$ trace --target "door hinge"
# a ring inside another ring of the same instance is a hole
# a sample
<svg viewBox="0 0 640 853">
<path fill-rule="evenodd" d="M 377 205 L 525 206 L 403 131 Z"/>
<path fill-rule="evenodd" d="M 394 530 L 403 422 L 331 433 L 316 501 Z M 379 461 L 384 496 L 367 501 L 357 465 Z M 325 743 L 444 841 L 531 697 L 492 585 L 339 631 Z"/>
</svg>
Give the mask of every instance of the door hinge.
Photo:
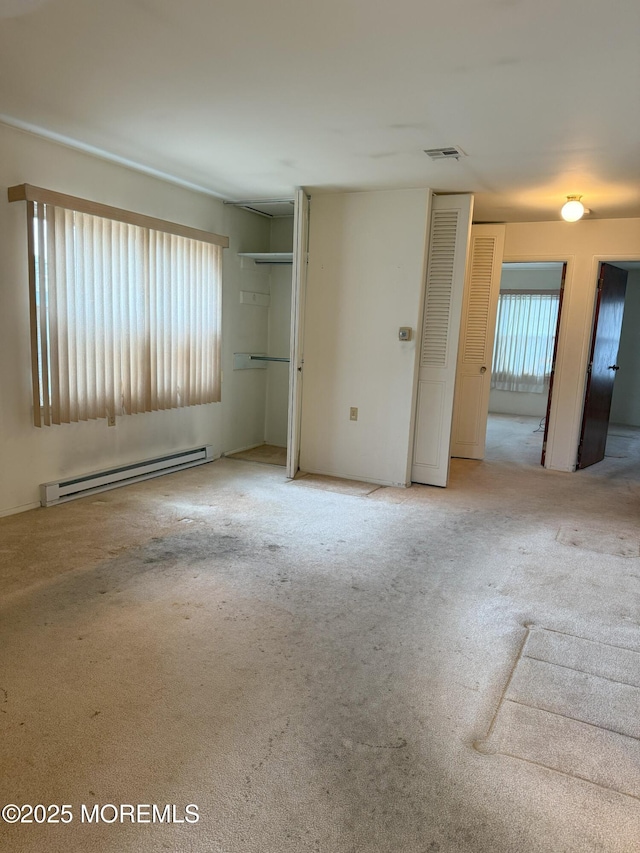
<svg viewBox="0 0 640 853">
<path fill-rule="evenodd" d="M 601 291 L 603 287 L 604 283 L 604 279 L 602 276 L 598 281 L 598 290 Z"/>
</svg>

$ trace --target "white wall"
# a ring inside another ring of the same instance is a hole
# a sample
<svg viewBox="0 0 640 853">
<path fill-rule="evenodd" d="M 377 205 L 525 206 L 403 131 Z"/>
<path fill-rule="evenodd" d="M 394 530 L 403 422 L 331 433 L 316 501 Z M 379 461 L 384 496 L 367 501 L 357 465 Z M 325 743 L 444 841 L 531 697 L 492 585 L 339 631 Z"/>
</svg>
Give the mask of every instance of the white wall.
<svg viewBox="0 0 640 853">
<path fill-rule="evenodd" d="M 621 368 L 616 375 L 611 411 L 610 422 L 640 427 L 640 270 L 629 272 L 628 277 L 621 338 L 617 362 Z"/>
<path fill-rule="evenodd" d="M 278 216 L 271 219 L 270 224 L 270 234 L 269 251 L 274 252 L 292 252 L 293 242 L 294 215 L 290 216 Z"/>
<path fill-rule="evenodd" d="M 559 290 L 561 285 L 562 271 L 562 266 L 550 269 L 545 266 L 525 269 L 508 264 L 503 264 L 500 283 L 500 290 L 519 290 Z"/>
<path fill-rule="evenodd" d="M 291 304 L 292 284 L 292 266 L 272 265 L 270 269 L 270 290 L 271 296 L 268 314 L 268 354 L 277 357 L 289 357 L 290 351 Z M 289 364 L 273 362 L 268 364 L 265 427 L 265 442 L 277 446 L 286 447 L 287 443 L 289 380 Z M 270 251 L 291 251 L 293 244 L 293 217 L 274 218 L 271 222 Z"/>
<path fill-rule="evenodd" d="M 496 413 L 538 417 L 543 417 L 546 413 L 548 393 L 521 392 L 500 390 L 495 388 L 490 391 L 489 409 L 490 413 Z"/>
<path fill-rule="evenodd" d="M 230 453 L 263 443 L 267 393 L 267 370 L 258 369 L 233 370 L 233 352 L 266 353 L 268 348 L 268 307 L 240 302 L 241 290 L 253 293 L 270 294 L 269 267 L 255 264 L 251 259 L 238 257 L 238 252 L 257 252 L 269 250 L 269 220 L 236 207 L 227 206 L 225 210 L 226 232 L 230 238 L 230 247 L 225 250 L 223 272 L 223 326 L 222 443 L 222 451 Z"/>
<path fill-rule="evenodd" d="M 0 515 L 39 505 L 38 484 L 205 443 L 212 444 L 216 453 L 221 453 L 238 430 L 249 444 L 255 420 L 263 430 L 264 409 L 255 413 L 255 395 L 264 394 L 264 379 L 237 381 L 231 370 L 230 353 L 232 342 L 250 347 L 266 344 L 266 316 L 261 326 L 234 319 L 236 296 L 242 285 L 243 271 L 229 260 L 242 240 L 242 233 L 263 232 L 269 237 L 261 218 L 239 211 L 229 221 L 220 201 L 0 124 L 0 286 L 3 304 L 0 313 Z M 225 251 L 225 287 L 223 297 L 223 334 L 224 346 L 222 403 L 118 418 L 116 427 L 107 427 L 105 420 L 37 429 L 32 425 L 28 285 L 25 203 L 7 203 L 6 187 L 28 183 L 231 236 L 231 248 Z"/>
<path fill-rule="evenodd" d="M 270 304 L 268 314 L 268 346 L 267 351 L 271 356 L 288 358 L 290 354 L 291 299 L 292 289 L 292 266 L 277 266 L 271 267 L 270 282 Z M 288 404 L 289 384 L 289 363 L 272 362 L 268 364 L 266 373 L 267 381 L 265 424 L 265 441 L 269 444 L 282 447 L 287 447 Z"/>
<path fill-rule="evenodd" d="M 301 470 L 387 484 L 406 484 L 413 405 L 416 341 L 424 277 L 424 265 L 430 191 L 426 189 L 321 195 L 312 197 L 305 333 L 301 445 Z M 408 344 L 397 340 L 400 325 L 414 328 L 414 340 Z M 349 409 L 353 406 L 359 409 L 358 422 L 349 421 Z"/>
<path fill-rule="evenodd" d="M 547 450 L 547 466 L 559 470 L 574 471 L 583 404 L 585 379 L 599 260 L 640 260 L 640 219 L 620 219 L 616 220 L 584 220 L 576 222 L 507 223 L 504 261 L 567 261 L 567 274 L 565 286 Z"/>
</svg>

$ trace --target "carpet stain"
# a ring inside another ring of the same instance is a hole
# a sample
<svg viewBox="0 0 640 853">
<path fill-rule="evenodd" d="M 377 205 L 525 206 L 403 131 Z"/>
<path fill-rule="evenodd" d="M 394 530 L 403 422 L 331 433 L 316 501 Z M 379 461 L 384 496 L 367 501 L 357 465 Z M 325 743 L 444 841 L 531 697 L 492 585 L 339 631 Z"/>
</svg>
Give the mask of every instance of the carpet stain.
<svg viewBox="0 0 640 853">
<path fill-rule="evenodd" d="M 356 742 L 358 745 L 373 749 L 403 749 L 407 747 L 407 741 L 403 738 L 399 738 L 397 743 L 387 744 L 373 744 L 365 742 L 357 741 Z"/>
<path fill-rule="evenodd" d="M 608 555 L 624 557 L 640 557 L 640 540 L 637 536 L 613 529 L 600 529 L 592 528 L 586 529 L 573 526 L 562 526 L 555 539 L 561 544 Z"/>
</svg>

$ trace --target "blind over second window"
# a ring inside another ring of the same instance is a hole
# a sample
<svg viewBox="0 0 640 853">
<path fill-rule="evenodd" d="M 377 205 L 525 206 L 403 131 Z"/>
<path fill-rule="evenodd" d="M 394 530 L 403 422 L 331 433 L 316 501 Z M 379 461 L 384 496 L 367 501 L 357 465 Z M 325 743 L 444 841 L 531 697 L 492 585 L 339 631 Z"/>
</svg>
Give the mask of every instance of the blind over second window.
<svg viewBox="0 0 640 853">
<path fill-rule="evenodd" d="M 554 292 L 546 294 L 521 292 L 517 293 L 501 293 L 499 297 L 491 383 L 491 387 L 499 390 L 540 393 L 547 392 L 553 357 L 553 347 L 558 315 L 559 294 Z"/>
</svg>

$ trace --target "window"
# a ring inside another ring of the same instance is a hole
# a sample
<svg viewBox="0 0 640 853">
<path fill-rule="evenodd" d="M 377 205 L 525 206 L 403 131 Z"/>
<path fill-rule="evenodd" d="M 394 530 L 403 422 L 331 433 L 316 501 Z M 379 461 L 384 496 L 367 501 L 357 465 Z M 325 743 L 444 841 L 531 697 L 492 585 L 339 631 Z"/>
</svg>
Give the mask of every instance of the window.
<svg viewBox="0 0 640 853">
<path fill-rule="evenodd" d="M 542 292 L 515 292 L 505 291 L 500 293 L 499 299 L 492 372 L 491 387 L 499 390 L 542 393 L 548 391 L 553 355 L 553 347 L 557 322 L 559 302 L 559 293 L 554 291 Z"/>
<path fill-rule="evenodd" d="M 34 416 L 36 426 L 65 423 L 216 402 L 220 400 L 221 249 L 229 243 L 226 238 L 24 185 L 10 190 L 10 200 L 26 199 L 28 203 Z"/>
</svg>

